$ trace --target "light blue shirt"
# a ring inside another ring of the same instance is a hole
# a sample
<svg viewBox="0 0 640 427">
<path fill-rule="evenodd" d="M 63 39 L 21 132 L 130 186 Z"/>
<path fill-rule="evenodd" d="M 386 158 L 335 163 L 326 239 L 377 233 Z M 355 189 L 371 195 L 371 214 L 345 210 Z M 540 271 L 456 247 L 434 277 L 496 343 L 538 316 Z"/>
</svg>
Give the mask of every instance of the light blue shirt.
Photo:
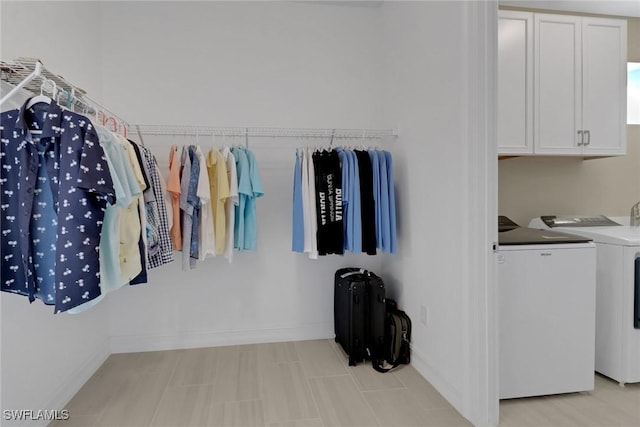
<svg viewBox="0 0 640 427">
<path fill-rule="evenodd" d="M 362 228 L 361 207 L 360 184 L 358 160 L 354 151 L 348 149 L 347 153 L 350 159 L 353 179 L 351 181 L 351 197 L 350 222 L 347 232 L 352 235 L 352 252 L 358 253 L 362 252 Z"/>
<path fill-rule="evenodd" d="M 384 151 L 385 158 L 386 158 L 389 204 L 389 232 L 390 236 L 389 253 L 397 253 L 396 216 L 395 193 L 393 176 L 392 157 L 390 152 Z"/>
<path fill-rule="evenodd" d="M 293 178 L 293 198 L 292 221 L 292 251 L 301 253 L 304 252 L 304 222 L 303 211 L 302 188 L 302 178 L 301 157 L 299 152 L 296 152 L 296 157 Z"/>
<path fill-rule="evenodd" d="M 257 223 L 256 202 L 256 198 L 264 196 L 264 192 L 257 163 L 254 155 L 252 151 L 248 149 L 244 149 L 249 165 L 249 172 L 251 188 L 251 194 L 247 201 L 245 208 L 245 229 L 244 246 L 245 250 L 257 250 Z"/>
<path fill-rule="evenodd" d="M 381 239 L 378 246 L 382 251 L 387 253 L 391 251 L 390 222 L 389 186 L 387 163 L 385 154 L 381 151 L 376 151 L 379 159 L 380 177 L 380 197 Z"/>
<path fill-rule="evenodd" d="M 248 201 L 253 195 L 253 191 L 251 183 L 251 177 L 248 157 L 243 149 L 239 147 L 233 147 L 232 152 L 236 161 L 236 169 L 238 180 L 238 189 L 239 203 L 235 210 L 234 233 L 234 248 L 241 250 L 245 250 L 245 219 L 247 218 L 246 209 Z"/>
</svg>

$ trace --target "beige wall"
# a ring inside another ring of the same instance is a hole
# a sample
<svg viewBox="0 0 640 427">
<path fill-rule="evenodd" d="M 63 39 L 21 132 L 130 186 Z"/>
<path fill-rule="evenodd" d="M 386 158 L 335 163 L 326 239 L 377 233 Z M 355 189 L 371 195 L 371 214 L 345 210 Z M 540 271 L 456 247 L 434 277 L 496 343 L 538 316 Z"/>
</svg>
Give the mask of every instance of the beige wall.
<svg viewBox="0 0 640 427">
<path fill-rule="evenodd" d="M 552 214 L 603 214 L 613 216 L 628 215 L 631 205 L 640 200 L 640 125 L 627 125 L 627 155 L 622 157 L 583 160 L 582 158 L 546 157 L 523 157 L 499 160 L 499 190 L 498 194 L 499 214 L 507 216 L 521 225 L 527 225 L 530 219 L 536 216 Z M 628 18 L 628 62 L 640 62 L 640 18 Z"/>
</svg>

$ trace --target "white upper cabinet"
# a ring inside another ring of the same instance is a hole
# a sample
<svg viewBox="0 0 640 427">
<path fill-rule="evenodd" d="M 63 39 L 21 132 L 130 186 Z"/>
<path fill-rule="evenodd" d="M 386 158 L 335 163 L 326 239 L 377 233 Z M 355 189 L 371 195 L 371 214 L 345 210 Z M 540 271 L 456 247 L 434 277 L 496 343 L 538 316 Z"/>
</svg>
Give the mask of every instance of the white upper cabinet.
<svg viewBox="0 0 640 427">
<path fill-rule="evenodd" d="M 527 44 L 519 55 L 501 46 L 511 37 L 503 23 L 514 19 L 501 10 L 499 33 L 498 119 L 499 139 L 498 153 L 502 155 L 543 155 L 610 156 L 626 154 L 626 20 L 531 13 L 533 24 L 533 36 L 526 36 Z M 532 72 L 525 61 L 530 57 L 533 63 Z M 524 82 L 519 89 L 514 86 L 519 79 Z M 533 96 L 527 97 L 531 84 Z"/>
<path fill-rule="evenodd" d="M 577 132 L 582 129 L 581 110 L 582 91 L 581 86 L 581 71 L 582 51 L 580 47 L 581 39 L 581 18 L 572 16 L 535 14 L 534 70 L 535 80 L 534 115 L 534 153 L 549 155 L 559 154 L 578 155 L 582 154 L 582 135 Z"/>
<path fill-rule="evenodd" d="M 532 153 L 533 145 L 533 12 L 500 11 L 499 19 L 498 60 L 498 141 L 499 150 L 513 154 L 521 154 Z"/>
<path fill-rule="evenodd" d="M 582 127 L 585 132 L 584 155 L 619 155 L 626 154 L 626 105 L 627 41 L 626 21 L 614 19 L 588 18 L 584 17 L 582 22 Z"/>
</svg>

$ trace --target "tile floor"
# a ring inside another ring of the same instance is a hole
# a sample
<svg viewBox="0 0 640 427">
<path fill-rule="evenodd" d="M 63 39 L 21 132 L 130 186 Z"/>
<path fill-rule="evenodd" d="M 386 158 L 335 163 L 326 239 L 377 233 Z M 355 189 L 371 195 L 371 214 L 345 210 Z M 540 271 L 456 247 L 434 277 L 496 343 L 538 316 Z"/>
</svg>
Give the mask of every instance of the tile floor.
<svg viewBox="0 0 640 427">
<path fill-rule="evenodd" d="M 404 366 L 393 373 L 379 374 L 367 364 L 349 368 L 343 351 L 331 340 L 308 341 L 112 355 L 67 405 L 71 419 L 52 423 L 49 427 L 234 426 L 305 427 L 363 426 L 471 426 L 425 379 L 410 366 Z M 501 405 L 501 427 L 530 426 L 589 426 L 600 427 L 621 426 L 640 427 L 640 384 L 620 388 L 617 384 L 597 375 L 595 391 L 551 397 L 504 401 Z"/>
</svg>

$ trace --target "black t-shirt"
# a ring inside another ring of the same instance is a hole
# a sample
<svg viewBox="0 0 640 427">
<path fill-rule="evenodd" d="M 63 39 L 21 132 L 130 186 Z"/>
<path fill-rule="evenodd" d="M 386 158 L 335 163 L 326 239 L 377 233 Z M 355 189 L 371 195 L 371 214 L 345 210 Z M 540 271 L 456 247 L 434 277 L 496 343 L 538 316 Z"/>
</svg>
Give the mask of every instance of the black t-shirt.
<svg viewBox="0 0 640 427">
<path fill-rule="evenodd" d="M 317 246 L 319 255 L 340 254 L 344 253 L 344 234 L 342 208 L 342 177 L 338 153 L 332 151 L 316 152 L 312 156 L 315 173 L 317 225 Z"/>
<path fill-rule="evenodd" d="M 362 251 L 370 255 L 376 255 L 376 233 L 375 210 L 375 206 L 373 184 L 373 171 L 371 162 L 368 151 L 354 150 L 358 161 L 360 184 L 361 214 L 362 230 Z"/>
</svg>

